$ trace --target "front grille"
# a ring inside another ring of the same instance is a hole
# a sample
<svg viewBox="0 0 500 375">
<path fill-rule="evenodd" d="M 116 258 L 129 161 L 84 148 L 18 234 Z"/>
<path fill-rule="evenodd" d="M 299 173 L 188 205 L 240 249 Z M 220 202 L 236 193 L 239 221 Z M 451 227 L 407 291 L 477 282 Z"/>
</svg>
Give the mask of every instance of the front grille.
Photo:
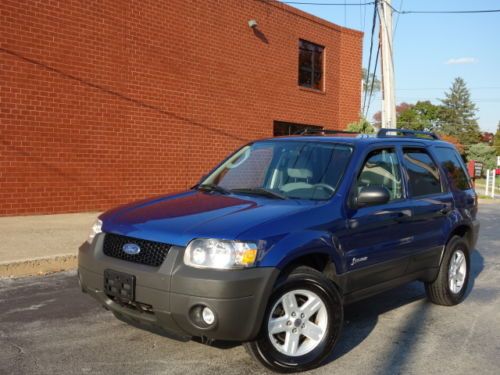
<svg viewBox="0 0 500 375">
<path fill-rule="evenodd" d="M 129 237 L 110 233 L 105 234 L 103 250 L 105 255 L 123 260 L 157 267 L 161 265 L 165 259 L 168 252 L 171 246 L 170 245 L 151 241 L 139 239 Z M 123 251 L 123 246 L 130 243 L 140 246 L 140 252 L 134 255 L 128 254 Z"/>
</svg>

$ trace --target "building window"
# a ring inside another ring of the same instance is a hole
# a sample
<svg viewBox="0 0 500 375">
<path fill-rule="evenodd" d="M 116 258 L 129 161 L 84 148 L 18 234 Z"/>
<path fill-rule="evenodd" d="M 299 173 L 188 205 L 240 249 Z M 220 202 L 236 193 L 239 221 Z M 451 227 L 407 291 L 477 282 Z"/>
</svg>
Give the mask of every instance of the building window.
<svg viewBox="0 0 500 375">
<path fill-rule="evenodd" d="M 323 55 L 324 47 L 318 45 L 304 40 L 299 40 L 299 86 L 310 88 L 317 90 L 323 90 Z"/>
<path fill-rule="evenodd" d="M 316 130 L 324 128 L 316 125 L 310 125 L 294 123 L 278 121 L 274 121 L 274 136 L 279 136 L 296 135 L 304 132 L 309 129 Z"/>
</svg>

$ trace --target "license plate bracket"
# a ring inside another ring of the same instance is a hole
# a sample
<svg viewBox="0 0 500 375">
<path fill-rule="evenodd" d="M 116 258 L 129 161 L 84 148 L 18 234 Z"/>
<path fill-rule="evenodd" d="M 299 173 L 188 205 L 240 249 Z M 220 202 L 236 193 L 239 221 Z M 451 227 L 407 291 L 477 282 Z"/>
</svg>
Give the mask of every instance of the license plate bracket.
<svg viewBox="0 0 500 375">
<path fill-rule="evenodd" d="M 108 269 L 104 270 L 104 290 L 107 295 L 124 303 L 133 302 L 135 301 L 135 287 L 136 281 L 135 276 L 129 274 Z"/>
</svg>

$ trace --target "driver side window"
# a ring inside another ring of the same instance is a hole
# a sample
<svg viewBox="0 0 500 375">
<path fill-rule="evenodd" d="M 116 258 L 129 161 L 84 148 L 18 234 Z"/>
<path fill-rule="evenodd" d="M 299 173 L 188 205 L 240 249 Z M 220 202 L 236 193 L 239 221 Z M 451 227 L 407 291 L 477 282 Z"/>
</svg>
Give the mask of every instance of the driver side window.
<svg viewBox="0 0 500 375">
<path fill-rule="evenodd" d="M 365 187 L 385 187 L 388 191 L 390 195 L 390 201 L 401 199 L 403 195 L 402 192 L 402 186 L 400 168 L 396 152 L 394 149 L 382 149 L 371 152 L 368 156 L 362 168 L 357 180 L 356 189 L 357 195 Z"/>
</svg>

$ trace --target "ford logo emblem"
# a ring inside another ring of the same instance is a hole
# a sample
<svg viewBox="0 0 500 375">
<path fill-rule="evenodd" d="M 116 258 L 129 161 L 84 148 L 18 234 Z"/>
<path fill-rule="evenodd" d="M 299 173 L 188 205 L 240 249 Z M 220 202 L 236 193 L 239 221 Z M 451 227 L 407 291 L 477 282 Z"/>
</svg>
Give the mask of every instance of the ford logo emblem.
<svg viewBox="0 0 500 375">
<path fill-rule="evenodd" d="M 127 254 L 132 255 L 136 255 L 140 253 L 141 249 L 137 244 L 131 243 L 125 243 L 127 244 L 123 245 L 122 250 Z"/>
</svg>

